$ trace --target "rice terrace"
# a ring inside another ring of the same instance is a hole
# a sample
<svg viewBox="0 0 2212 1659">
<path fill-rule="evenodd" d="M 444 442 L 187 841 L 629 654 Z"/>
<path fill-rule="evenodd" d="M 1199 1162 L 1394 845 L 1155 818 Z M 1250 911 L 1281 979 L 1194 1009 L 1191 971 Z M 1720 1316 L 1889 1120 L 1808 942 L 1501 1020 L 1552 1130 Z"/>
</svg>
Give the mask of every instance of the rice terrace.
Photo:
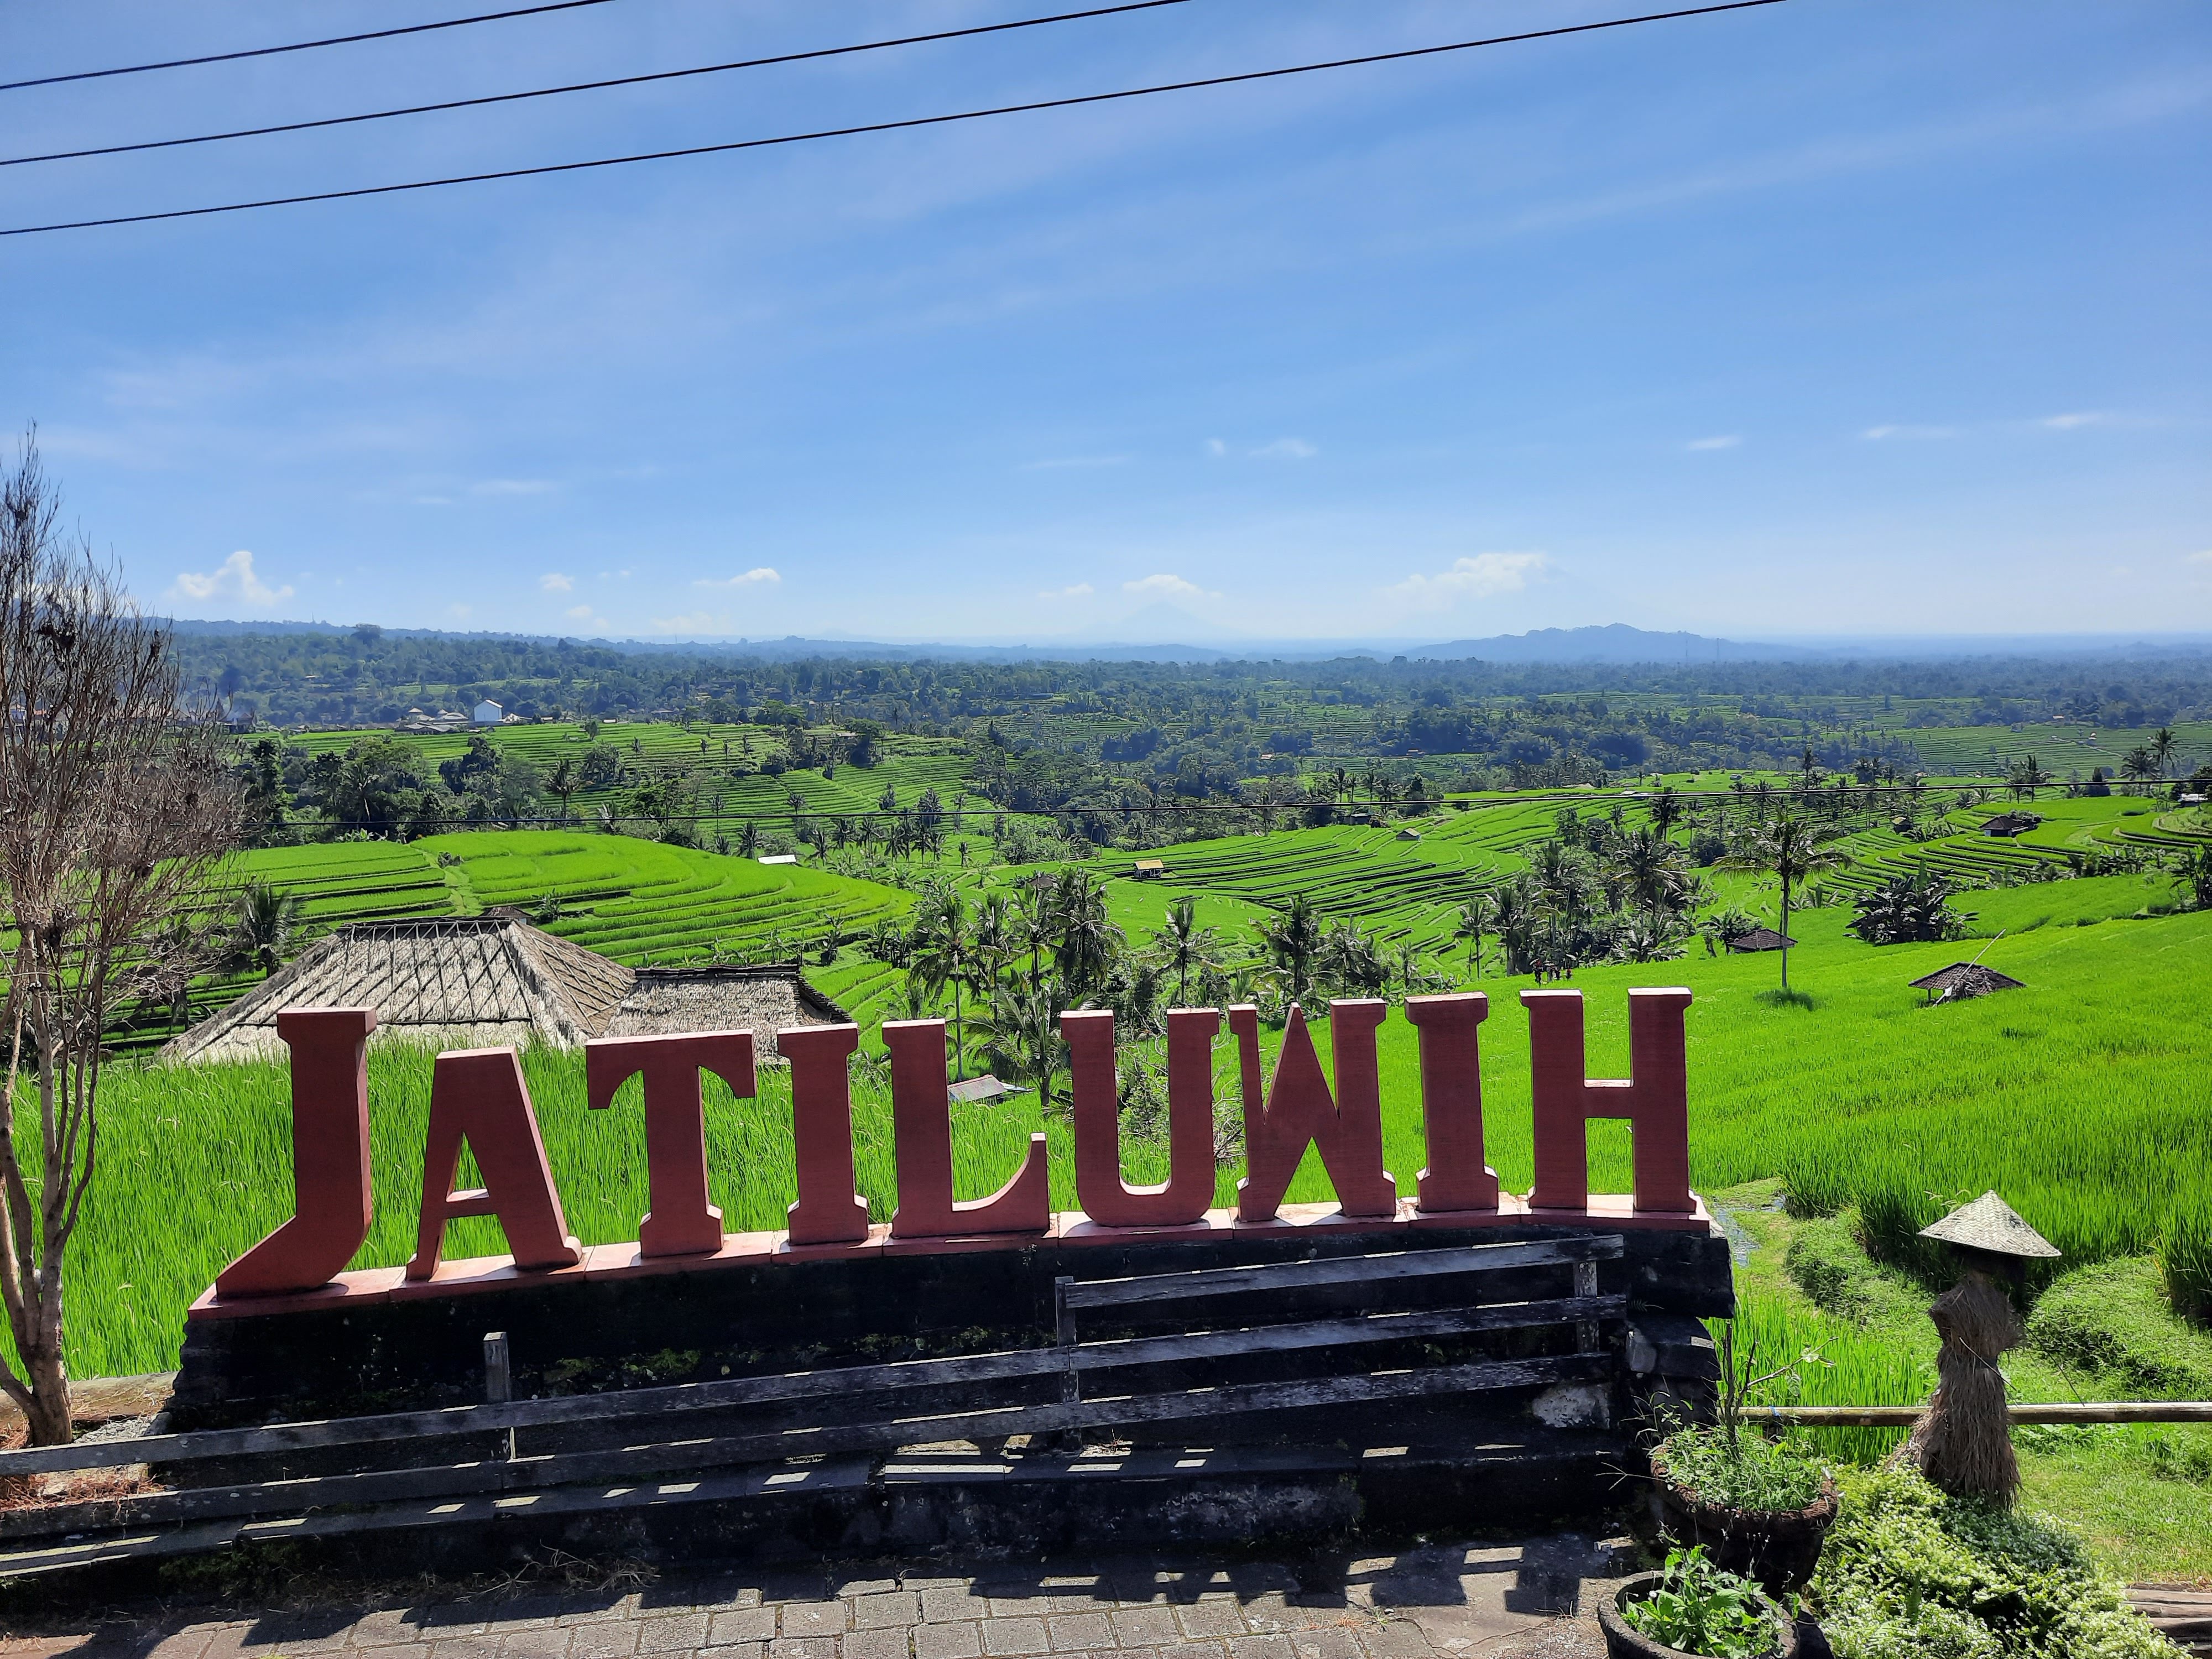
<svg viewBox="0 0 2212 1659">
<path fill-rule="evenodd" d="M 2204 483 L 2210 31 L 2186 0 L 2081 8 L 1722 0 L 1644 13 L 1582 0 L 1113 0 L 1056 11 L 994 0 L 536 0 L 501 8 L 89 0 L 0 18 L 0 263 L 20 321 L 0 346 L 0 1659 L 2147 1659 L 2212 1653 L 2212 578 Z"/>
</svg>

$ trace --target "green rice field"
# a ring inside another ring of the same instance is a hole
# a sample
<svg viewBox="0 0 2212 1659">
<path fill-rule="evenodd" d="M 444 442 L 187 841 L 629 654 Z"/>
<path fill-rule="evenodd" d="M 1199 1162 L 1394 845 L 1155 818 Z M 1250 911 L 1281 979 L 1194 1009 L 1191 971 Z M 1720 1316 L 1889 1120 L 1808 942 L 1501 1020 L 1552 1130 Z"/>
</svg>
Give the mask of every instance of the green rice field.
<svg viewBox="0 0 2212 1659">
<path fill-rule="evenodd" d="M 1844 932 L 1839 909 L 1797 917 L 1790 1000 L 1775 998 L 1771 957 L 1692 957 L 1658 967 L 1607 966 L 1578 970 L 1574 983 L 1589 996 L 1592 1074 L 1618 1074 L 1626 1064 L 1626 990 L 1635 984 L 1687 983 L 1698 994 L 1690 1017 L 1692 1176 L 1704 1191 L 1779 1176 L 1801 1201 L 1826 1206 L 1881 1199 L 1938 1207 L 1995 1186 L 2073 1259 L 2151 1250 L 2172 1208 L 2212 1194 L 2212 913 L 2038 927 L 1998 941 L 1986 958 L 2027 988 L 1930 1010 L 1905 982 L 1979 945 L 1864 946 Z M 100 1175 L 74 1250 L 69 1345 L 78 1375 L 142 1372 L 173 1364 L 184 1307 L 222 1265 L 282 1219 L 289 1200 L 287 1076 L 275 1065 L 161 1069 L 121 1065 L 104 1086 Z M 644 1205 L 641 1123 L 634 1112 L 586 1113 L 578 1056 L 539 1051 L 526 1063 L 573 1231 L 592 1243 L 631 1237 Z M 710 1081 L 708 1131 L 715 1195 L 733 1229 L 774 1228 L 793 1194 L 786 1082 L 764 1070 L 760 1099 L 734 1103 Z M 379 1219 L 358 1266 L 398 1262 L 411 1245 L 429 1071 L 428 1057 L 398 1047 L 377 1050 L 371 1066 Z M 1515 981 L 1492 980 L 1484 1049 L 1490 1160 L 1516 1189 L 1530 1180 L 1527 1035 Z M 1073 1207 L 1072 1158 L 1065 1123 L 1025 1097 L 956 1115 L 960 1195 L 981 1196 L 1005 1180 L 1040 1121 L 1053 1144 L 1054 1205 Z M 1406 1191 L 1422 1162 L 1414 1032 L 1395 1015 L 1382 1030 L 1386 1163 Z M 855 1086 L 860 1184 L 879 1217 L 893 1203 L 887 1099 L 865 1069 Z M 1626 1126 L 1593 1127 L 1595 1185 L 1618 1191 L 1628 1179 Z M 890 971 L 844 962 L 822 975 L 831 994 L 863 1000 Z M 494 1223 L 459 1224 L 455 1253 L 496 1253 Z M 1139 1144 L 1128 1158 L 1133 1179 L 1164 1176 L 1164 1149 Z M 1326 1179 L 1311 1159 L 1291 1189 L 1294 1201 L 1326 1198 Z M 1216 1057 L 1224 1093 L 1232 1089 L 1226 1040 Z M 1219 1175 L 1224 1201 L 1239 1171 L 1230 1164 Z M 516 866 L 518 890 L 541 867 Z"/>
</svg>

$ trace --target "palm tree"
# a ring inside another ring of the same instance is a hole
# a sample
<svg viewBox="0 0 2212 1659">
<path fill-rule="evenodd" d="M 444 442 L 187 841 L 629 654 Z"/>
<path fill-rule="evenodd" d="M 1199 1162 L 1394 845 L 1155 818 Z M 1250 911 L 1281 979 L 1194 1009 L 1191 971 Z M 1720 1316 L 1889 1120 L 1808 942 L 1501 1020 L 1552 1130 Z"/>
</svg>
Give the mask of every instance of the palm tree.
<svg viewBox="0 0 2212 1659">
<path fill-rule="evenodd" d="M 265 976 L 272 975 L 283 965 L 283 957 L 295 935 L 301 901 L 266 883 L 248 884 L 240 895 L 229 963 L 234 966 L 258 969 Z"/>
<path fill-rule="evenodd" d="M 1781 947 L 1781 988 L 1787 993 L 1788 927 L 1794 888 L 1813 876 L 1838 867 L 1848 861 L 1847 854 L 1832 844 L 1838 838 L 1838 830 L 1815 826 L 1809 819 L 1786 811 L 1773 821 L 1758 825 L 1741 851 L 1721 861 L 1722 869 L 1753 871 L 1771 876 L 1778 885 L 1780 899 L 1778 933 L 1784 942 Z"/>
<path fill-rule="evenodd" d="M 564 821 L 569 815 L 571 798 L 581 788 L 581 781 L 574 764 L 569 757 L 564 756 L 561 758 L 545 781 L 545 790 L 560 799 Z"/>
<path fill-rule="evenodd" d="M 1036 1083 L 1041 1103 L 1048 1109 L 1053 1102 L 1052 1079 L 1065 1045 L 1059 1030 L 1058 996 L 1049 984 L 1027 985 L 1017 982 L 999 987 L 986 1011 L 978 1017 L 985 1057 L 994 1069 Z"/>
<path fill-rule="evenodd" d="M 1614 850 L 1613 865 L 1621 889 L 1645 908 L 1649 927 L 1656 933 L 1662 904 L 1672 910 L 1682 890 L 1685 879 L 1681 864 L 1681 848 L 1665 838 L 1663 830 L 1655 826 L 1640 826 L 1622 839 Z"/>
<path fill-rule="evenodd" d="M 1683 809 L 1674 788 L 1669 785 L 1657 790 L 1649 810 L 1650 820 L 1662 838 L 1667 836 L 1674 824 L 1681 820 Z"/>
<path fill-rule="evenodd" d="M 1058 940 L 1054 960 L 1060 975 L 1071 990 L 1081 994 L 1102 983 L 1124 938 L 1121 929 L 1111 921 L 1103 888 L 1086 871 L 1071 868 L 1062 872 L 1054 898 Z"/>
<path fill-rule="evenodd" d="M 2008 781 L 2015 799 L 2034 799 L 2039 789 L 2051 783 L 2050 775 L 2042 770 L 2035 757 L 2030 755 L 2013 768 Z"/>
<path fill-rule="evenodd" d="M 1276 917 L 1254 924 L 1264 946 L 1288 976 L 1292 1000 L 1303 1000 L 1310 988 L 1313 965 L 1322 942 L 1321 927 L 1307 895 L 1302 891 L 1293 894 L 1289 908 Z"/>
<path fill-rule="evenodd" d="M 1166 911 L 1166 927 L 1154 932 L 1152 942 L 1164 967 L 1176 975 L 1176 1006 L 1188 1006 L 1188 982 L 1193 969 L 1198 970 L 1201 977 L 1219 966 L 1214 951 L 1215 930 L 1197 925 L 1194 897 L 1186 896 L 1173 902 Z"/>
<path fill-rule="evenodd" d="M 2161 780 L 2166 776 L 2179 740 L 2169 725 L 2160 727 L 2148 746 L 2158 769 L 2157 775 Z"/>
<path fill-rule="evenodd" d="M 908 969 L 933 991 L 951 987 L 954 1005 L 954 1061 L 956 1079 L 964 1078 L 964 1026 L 961 992 L 973 979 L 975 963 L 975 939 L 971 917 L 963 897 L 956 891 L 946 888 L 931 895 L 915 927 L 915 951 Z"/>
<path fill-rule="evenodd" d="M 1483 936 L 1491 921 L 1493 908 L 1492 897 L 1486 894 L 1462 905 L 1459 912 L 1454 935 L 1455 941 L 1463 939 L 1470 942 L 1470 977 L 1479 979 Z"/>
</svg>

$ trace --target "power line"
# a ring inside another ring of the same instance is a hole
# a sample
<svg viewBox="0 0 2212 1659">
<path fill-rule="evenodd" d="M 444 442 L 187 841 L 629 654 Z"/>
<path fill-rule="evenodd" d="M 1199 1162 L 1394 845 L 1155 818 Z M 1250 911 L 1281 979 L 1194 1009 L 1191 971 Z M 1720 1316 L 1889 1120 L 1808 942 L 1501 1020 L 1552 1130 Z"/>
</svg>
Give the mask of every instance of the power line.
<svg viewBox="0 0 2212 1659">
<path fill-rule="evenodd" d="M 181 137 L 118 144 L 0 160 L 0 167 L 104 156 L 306 131 L 544 98 L 592 90 L 607 89 L 1001 33 L 1186 3 L 1190 0 L 1127 0 L 1121 3 L 1048 15 L 658 72 Z"/>
<path fill-rule="evenodd" d="M 436 31 L 475 24 L 607 3 L 607 0 L 554 0 L 550 3 L 470 16 L 283 45 L 58 75 L 0 84 L 0 92 L 275 55 Z"/>
<path fill-rule="evenodd" d="M 0 236 L 15 236 L 213 216 L 267 208 L 401 193 L 446 186 L 572 173 L 646 162 L 790 145 L 833 138 L 930 127 L 1015 114 L 1105 103 L 1160 94 L 1269 80 L 1340 69 L 1427 58 L 1496 46 L 1571 35 L 1782 3 L 1782 0 L 1727 0 L 1722 3 L 1319 62 L 934 115 L 855 125 L 773 137 L 615 156 L 190 208 L 0 229 Z"/>
</svg>

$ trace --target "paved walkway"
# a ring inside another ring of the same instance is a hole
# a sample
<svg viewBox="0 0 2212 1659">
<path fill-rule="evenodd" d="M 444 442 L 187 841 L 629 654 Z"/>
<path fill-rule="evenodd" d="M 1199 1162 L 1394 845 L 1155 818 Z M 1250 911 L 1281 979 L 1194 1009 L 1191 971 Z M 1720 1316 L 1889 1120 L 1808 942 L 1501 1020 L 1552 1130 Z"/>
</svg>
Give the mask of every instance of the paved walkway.
<svg viewBox="0 0 2212 1659">
<path fill-rule="evenodd" d="M 1330 1558 L 1290 1565 L 1124 1560 L 1065 1564 L 1036 1571 L 994 1564 L 964 1572 L 951 1565 L 653 1576 L 635 1589 L 550 1591 L 540 1586 L 405 1605 L 392 1597 L 225 1617 L 207 1609 L 70 1619 L 0 1636 L 0 1659 L 288 1659 L 358 1653 L 364 1659 L 647 1659 L 702 1652 L 717 1659 L 1029 1659 L 1030 1656 L 1110 1654 L 1130 1659 L 1597 1659 L 1605 1650 L 1591 1610 L 1615 1577 L 1632 1569 L 1626 1545 L 1565 1534 L 1516 1544 L 1447 1546 L 1364 1559 Z"/>
</svg>

